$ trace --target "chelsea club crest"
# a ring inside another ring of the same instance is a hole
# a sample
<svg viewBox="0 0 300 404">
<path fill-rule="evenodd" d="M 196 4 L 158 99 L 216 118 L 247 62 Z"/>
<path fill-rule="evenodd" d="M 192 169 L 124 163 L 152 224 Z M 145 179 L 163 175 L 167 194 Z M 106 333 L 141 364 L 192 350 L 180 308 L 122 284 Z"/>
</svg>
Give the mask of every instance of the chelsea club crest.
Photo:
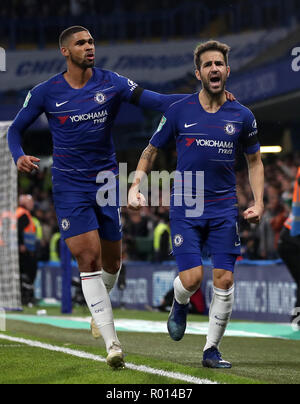
<svg viewBox="0 0 300 404">
<path fill-rule="evenodd" d="M 94 98 L 95 102 L 96 102 L 101 105 L 105 103 L 106 101 L 106 95 L 104 93 L 100 92 L 99 92 L 95 94 Z"/>
<path fill-rule="evenodd" d="M 61 227 L 63 231 L 65 231 L 69 230 L 70 226 L 70 222 L 69 220 L 65 218 L 66 219 L 62 219 L 61 223 Z"/>
<path fill-rule="evenodd" d="M 230 123 L 228 123 L 224 126 L 226 127 L 224 128 L 226 133 L 229 135 L 234 135 L 236 133 L 236 129 L 234 124 Z"/>
<path fill-rule="evenodd" d="M 182 235 L 178 234 L 175 235 L 173 240 L 174 244 L 175 247 L 179 247 L 183 244 L 184 240 Z"/>
</svg>

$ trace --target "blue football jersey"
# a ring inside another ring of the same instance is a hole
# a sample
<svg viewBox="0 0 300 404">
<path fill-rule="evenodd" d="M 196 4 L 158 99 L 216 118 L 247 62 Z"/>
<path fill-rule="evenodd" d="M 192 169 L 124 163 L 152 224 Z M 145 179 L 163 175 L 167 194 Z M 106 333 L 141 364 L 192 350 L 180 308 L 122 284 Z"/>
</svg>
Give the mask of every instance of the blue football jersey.
<svg viewBox="0 0 300 404">
<path fill-rule="evenodd" d="M 117 174 L 118 170 L 111 130 L 122 102 L 128 102 L 163 112 L 175 101 L 183 95 L 174 95 L 166 96 L 146 90 L 141 89 L 136 83 L 116 73 L 93 67 L 93 76 L 82 89 L 73 89 L 64 78 L 64 73 L 59 74 L 33 88 L 28 94 L 23 106 L 10 128 L 8 134 L 8 143 L 15 162 L 24 154 L 21 144 L 23 134 L 32 122 L 42 113 L 46 114 L 53 140 L 53 190 L 58 192 L 70 190 L 93 191 L 97 189 L 96 179 L 99 172 L 109 170 Z"/>
<path fill-rule="evenodd" d="M 150 141 L 152 145 L 158 148 L 162 148 L 175 138 L 177 153 L 177 172 L 171 197 L 171 218 L 185 218 L 186 210 L 192 208 L 185 203 L 185 197 L 195 197 L 202 193 L 204 200 L 204 210 L 201 218 L 207 219 L 225 216 L 232 213 L 236 214 L 237 205 L 235 166 L 236 154 L 239 143 L 246 154 L 256 153 L 260 148 L 257 136 L 258 132 L 255 117 L 249 109 L 237 102 L 226 101 L 216 113 L 209 113 L 204 110 L 199 101 L 199 92 L 176 102 L 171 106 L 163 117 L 157 130 Z M 202 182 L 196 180 L 202 176 Z M 199 190 L 199 184 L 205 185 Z"/>
</svg>

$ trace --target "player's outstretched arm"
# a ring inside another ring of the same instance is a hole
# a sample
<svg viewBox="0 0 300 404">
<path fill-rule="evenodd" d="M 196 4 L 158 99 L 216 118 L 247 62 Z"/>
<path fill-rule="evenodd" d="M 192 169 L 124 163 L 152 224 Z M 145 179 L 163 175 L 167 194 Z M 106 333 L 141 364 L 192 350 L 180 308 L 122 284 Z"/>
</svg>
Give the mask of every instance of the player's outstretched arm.
<svg viewBox="0 0 300 404">
<path fill-rule="evenodd" d="M 162 112 L 166 112 L 171 105 L 185 98 L 191 94 L 171 94 L 169 95 L 157 93 L 149 90 L 144 90 L 141 92 L 140 90 L 137 105 L 138 105 L 144 108 L 148 108 L 154 110 Z M 233 94 L 227 91 L 225 91 L 226 96 L 227 100 L 231 101 L 235 101 L 235 98 Z"/>
<path fill-rule="evenodd" d="M 150 144 L 149 144 L 142 154 L 137 167 L 134 178 L 133 183 L 129 191 L 128 198 L 128 208 L 134 210 L 139 210 L 143 206 L 145 206 L 145 199 L 144 195 L 140 193 L 140 185 L 146 175 L 148 175 L 152 168 L 154 162 L 156 158 L 158 152 L 157 148 Z"/>
<path fill-rule="evenodd" d="M 264 167 L 261 158 L 260 150 L 254 154 L 245 155 L 248 164 L 249 178 L 250 184 L 253 194 L 255 202 L 253 206 L 244 211 L 243 216 L 247 220 L 251 223 L 258 224 L 260 221 L 263 214 L 264 208 L 263 195 L 264 197 Z"/>
</svg>

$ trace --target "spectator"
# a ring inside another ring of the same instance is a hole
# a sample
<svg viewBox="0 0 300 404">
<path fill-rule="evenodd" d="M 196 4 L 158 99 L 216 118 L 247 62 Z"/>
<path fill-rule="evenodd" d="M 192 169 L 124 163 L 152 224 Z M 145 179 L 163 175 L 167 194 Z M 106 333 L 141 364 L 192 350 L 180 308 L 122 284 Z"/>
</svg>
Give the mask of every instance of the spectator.
<svg viewBox="0 0 300 404">
<path fill-rule="evenodd" d="M 59 262 L 60 260 L 60 241 L 61 237 L 58 226 L 57 226 L 56 230 L 52 236 L 50 242 L 50 248 L 49 246 L 50 254 L 50 261 L 53 262 Z"/>
<path fill-rule="evenodd" d="M 300 199 L 299 195 L 300 185 L 300 167 L 299 167 L 295 183 L 293 197 L 293 204 L 291 212 L 287 220 L 285 221 L 283 229 L 280 235 L 278 246 L 278 253 L 286 265 L 297 286 L 296 295 L 295 310 L 292 315 L 291 320 L 292 322 L 296 321 L 297 322 L 298 330 L 300 330 L 300 321 L 297 321 L 298 312 L 300 305 L 300 268 L 299 264 L 300 256 L 300 225 L 298 221 L 297 214 Z"/>
<path fill-rule="evenodd" d="M 280 231 L 287 216 L 286 210 L 280 200 L 280 194 L 279 189 L 273 186 L 267 187 L 267 202 L 264 215 L 263 216 L 260 224 L 258 227 L 258 236 L 260 241 L 259 246 L 259 254 L 260 258 L 265 259 L 273 259 L 278 258 L 277 251 L 277 245 Z"/>
<path fill-rule="evenodd" d="M 170 259 L 170 254 L 172 250 L 171 232 L 169 224 L 169 209 L 164 207 L 159 207 L 156 213 L 159 219 L 157 224 L 154 229 L 154 235 L 153 233 L 154 239 L 153 241 L 154 245 L 154 260 L 157 262 L 161 262 L 166 261 Z"/>
<path fill-rule="evenodd" d="M 147 216 L 138 212 L 126 210 L 124 217 L 125 221 L 123 228 L 124 234 L 124 239 L 127 245 L 127 251 L 129 258 L 135 260 L 139 260 L 144 258 L 144 254 L 139 252 L 139 250 L 137 247 L 136 239 L 140 237 L 146 237 L 149 235 L 148 226 L 148 222 L 149 220 Z"/>
<path fill-rule="evenodd" d="M 34 210 L 34 201 L 31 195 L 20 195 L 19 200 L 19 205 L 16 214 L 18 225 L 19 256 L 20 271 L 21 277 L 21 296 L 23 305 L 34 304 L 34 283 L 37 271 L 37 258 L 36 229 L 31 212 Z"/>
</svg>

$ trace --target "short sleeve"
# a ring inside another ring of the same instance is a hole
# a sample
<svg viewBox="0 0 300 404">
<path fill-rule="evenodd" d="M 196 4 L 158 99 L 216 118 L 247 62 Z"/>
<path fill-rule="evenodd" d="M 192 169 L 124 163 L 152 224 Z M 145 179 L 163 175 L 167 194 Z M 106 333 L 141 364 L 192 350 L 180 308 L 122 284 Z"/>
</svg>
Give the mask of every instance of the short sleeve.
<svg viewBox="0 0 300 404">
<path fill-rule="evenodd" d="M 111 73 L 112 75 L 112 80 L 117 89 L 117 91 L 120 95 L 122 101 L 127 102 L 131 102 L 131 99 L 134 92 L 139 86 L 139 85 L 130 79 L 120 75 L 117 73 Z"/>
<path fill-rule="evenodd" d="M 245 116 L 240 141 L 242 145 L 244 153 L 249 154 L 255 154 L 260 148 L 260 144 L 258 138 L 258 133 L 257 122 L 254 115 L 253 114 L 250 110 L 247 110 Z"/>
<path fill-rule="evenodd" d="M 176 125 L 175 120 L 173 116 L 173 113 L 172 115 L 169 109 L 164 116 L 162 118 L 156 131 L 150 140 L 150 144 L 157 148 L 162 148 L 164 147 L 175 138 L 176 134 Z"/>
<path fill-rule="evenodd" d="M 35 120 L 37 116 L 38 116 L 44 112 L 44 86 L 41 84 L 29 91 L 27 95 L 23 104 L 23 110 L 27 110 L 25 112 L 34 117 Z"/>
</svg>

